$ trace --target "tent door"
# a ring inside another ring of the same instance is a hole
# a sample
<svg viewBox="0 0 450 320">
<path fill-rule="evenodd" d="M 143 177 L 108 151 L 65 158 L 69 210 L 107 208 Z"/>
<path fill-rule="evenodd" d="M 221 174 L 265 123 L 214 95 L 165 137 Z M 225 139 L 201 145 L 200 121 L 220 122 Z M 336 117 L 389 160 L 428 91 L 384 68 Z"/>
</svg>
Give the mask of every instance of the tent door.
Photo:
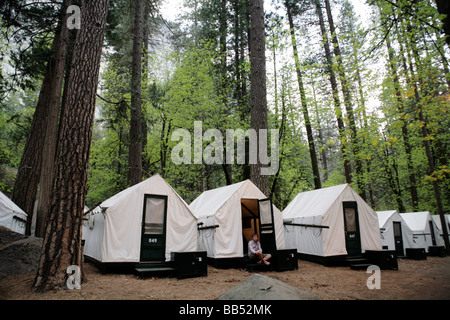
<svg viewBox="0 0 450 320">
<path fill-rule="evenodd" d="M 271 199 L 267 198 L 267 199 L 258 200 L 258 211 L 260 227 L 260 240 L 263 252 L 268 253 L 273 253 L 277 251 L 276 243 L 275 228 L 273 214 L 273 208 L 272 204 Z"/>
<path fill-rule="evenodd" d="M 357 202 L 343 202 L 344 220 L 345 232 L 346 238 L 346 248 L 348 256 L 356 256 L 360 255 L 362 251 L 361 246 L 359 224 L 357 205 Z"/>
<path fill-rule="evenodd" d="M 141 262 L 161 262 L 165 261 L 166 226 L 167 206 L 167 196 L 153 195 L 146 194 L 144 197 L 143 216 L 142 226 L 141 247 L 141 256 L 140 258 Z"/>
<path fill-rule="evenodd" d="M 402 234 L 401 226 L 401 222 L 393 222 L 393 231 L 394 235 L 395 249 L 397 256 L 403 256 L 404 254 L 404 250 Z"/>
<path fill-rule="evenodd" d="M 436 246 L 436 239 L 434 230 L 433 226 L 433 222 L 430 220 L 429 222 L 430 232 L 432 240 L 433 247 L 434 246 Z"/>
</svg>

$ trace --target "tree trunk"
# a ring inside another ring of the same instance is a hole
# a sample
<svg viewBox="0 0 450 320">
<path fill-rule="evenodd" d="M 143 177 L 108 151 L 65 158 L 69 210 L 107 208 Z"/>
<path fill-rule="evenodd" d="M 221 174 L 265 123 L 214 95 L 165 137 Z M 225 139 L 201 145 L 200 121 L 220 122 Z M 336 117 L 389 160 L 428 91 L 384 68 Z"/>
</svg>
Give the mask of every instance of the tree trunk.
<svg viewBox="0 0 450 320">
<path fill-rule="evenodd" d="M 65 43 L 67 36 L 67 29 L 64 25 L 62 19 L 66 19 L 66 10 L 71 1 L 65 1 L 62 5 L 61 10 L 60 19 L 52 46 L 52 53 L 48 62 L 39 97 L 35 110 L 29 134 L 24 149 L 14 186 L 11 200 L 29 215 L 25 234 L 30 235 L 31 231 L 31 224 L 34 206 L 37 197 L 37 193 L 42 167 L 43 151 L 47 142 L 47 134 L 53 132 L 50 127 L 57 126 L 58 109 L 60 104 L 61 91 L 64 72 L 64 57 L 66 53 Z M 52 160 L 48 159 L 47 164 Z"/>
<path fill-rule="evenodd" d="M 86 189 L 88 174 L 88 165 L 95 108 L 95 103 L 105 26 L 108 9 L 108 0 L 86 0 L 81 11 L 82 17 L 81 29 L 77 33 L 73 56 L 72 66 L 68 82 L 66 98 L 66 108 L 61 120 L 62 126 L 61 134 L 58 141 L 55 176 L 53 186 L 50 211 L 38 269 L 33 285 L 34 290 L 41 292 L 55 288 L 61 288 L 66 286 L 67 268 L 73 265 L 81 268 L 82 260 L 81 233 L 82 219 L 84 211 Z"/>
<path fill-rule="evenodd" d="M 439 14 L 446 15 L 442 20 L 443 24 L 443 32 L 445 33 L 446 37 L 446 42 L 449 47 L 450 47 L 450 4 L 448 0 L 436 0 L 437 9 L 439 13 Z"/>
<path fill-rule="evenodd" d="M 287 114 L 286 107 L 285 82 L 283 78 L 281 92 L 281 104 L 282 108 L 281 113 L 281 123 L 279 127 L 279 136 L 280 150 L 283 150 L 284 143 L 285 139 L 284 140 L 286 117 Z M 272 198 L 275 193 L 276 193 L 278 180 L 279 180 L 279 176 L 281 169 L 281 164 L 284 158 L 285 157 L 282 153 L 279 162 L 278 169 L 273 179 L 272 184 L 270 191 L 269 197 Z"/>
<path fill-rule="evenodd" d="M 350 184 L 352 180 L 351 177 L 352 176 L 351 171 L 352 173 L 350 162 L 348 158 L 349 157 L 346 144 L 346 136 L 341 107 L 338 90 L 337 82 L 335 74 L 333 68 L 333 63 L 331 55 L 330 46 L 327 33 L 325 27 L 323 15 L 319 0 L 315 0 L 316 7 L 316 11 L 318 15 L 320 24 L 321 33 L 323 38 L 325 54 L 328 66 L 327 67 L 330 79 L 332 89 L 335 111 L 339 133 L 340 141 L 340 147 L 343 158 L 344 164 L 344 171 L 346 183 Z"/>
<path fill-rule="evenodd" d="M 226 113 L 225 116 L 229 116 L 228 101 L 228 92 L 227 69 L 227 16 L 227 9 L 226 4 L 227 0 L 221 0 L 219 20 L 220 47 L 220 57 L 221 89 L 222 103 Z M 222 166 L 227 186 L 228 185 L 232 184 L 232 164 L 224 162 L 223 161 Z M 224 140 L 223 147 L 224 159 L 226 152 L 226 143 Z"/>
<path fill-rule="evenodd" d="M 315 84 L 313 79 L 311 79 L 311 84 L 313 96 L 314 106 L 314 110 L 317 121 L 318 131 L 318 138 L 320 143 L 319 145 L 322 149 L 321 156 L 323 171 L 323 181 L 327 181 L 328 179 L 328 164 L 326 152 L 326 144 L 324 144 L 324 140 L 320 118 L 315 88 Z"/>
<path fill-rule="evenodd" d="M 290 6 L 288 1 L 286 1 L 285 4 L 287 11 L 290 29 L 293 51 L 294 59 L 301 100 L 303 115 L 304 115 L 305 125 L 307 133 L 308 147 L 310 155 L 312 168 L 314 179 L 314 183 L 315 189 L 321 189 L 321 183 L 317 157 L 310 119 L 309 116 L 305 91 L 303 83 L 301 68 L 299 60 L 297 47 L 296 43 L 294 27 L 292 15 Z"/>
<path fill-rule="evenodd" d="M 146 4 L 144 7 L 143 28 L 143 35 L 142 70 L 142 81 L 144 85 L 144 88 L 148 88 L 148 77 L 149 55 L 148 55 L 150 31 L 148 23 L 149 22 L 150 10 Z M 145 108 L 142 108 L 141 127 L 142 135 L 142 154 L 145 155 L 147 146 L 147 130 L 148 132 L 147 122 L 148 116 Z M 150 171 L 150 162 L 148 157 L 142 156 L 142 172 L 144 173 Z"/>
<path fill-rule="evenodd" d="M 395 198 L 395 200 L 397 203 L 399 212 L 405 212 L 405 208 L 401 191 L 398 178 L 398 171 L 397 166 L 395 162 L 395 157 L 389 154 L 389 150 L 386 146 L 384 153 L 384 158 L 383 160 L 387 179 Z M 393 158 L 393 163 L 391 166 L 389 159 Z M 392 170 L 395 172 L 393 176 Z"/>
<path fill-rule="evenodd" d="M 251 82 L 250 84 L 251 128 L 256 130 L 258 137 L 258 141 L 260 140 L 259 133 L 259 129 L 267 129 L 267 108 L 266 85 L 265 45 L 264 5 L 263 0 L 251 0 L 251 26 L 249 42 L 250 44 L 250 56 L 251 72 L 250 76 Z M 251 164 L 250 178 L 255 184 L 265 195 L 269 195 L 268 176 L 262 175 L 260 171 L 263 166 L 260 162 L 259 156 L 256 164 Z"/>
<path fill-rule="evenodd" d="M 325 0 L 326 9 L 333 46 L 333 49 L 337 64 L 338 73 L 340 78 L 342 91 L 348 119 L 351 132 L 352 140 L 351 142 L 353 154 L 355 159 L 355 168 L 358 188 L 361 196 L 364 200 L 366 198 L 365 193 L 365 187 L 362 181 L 363 179 L 362 164 L 359 158 L 359 150 L 357 138 L 357 131 L 353 109 L 351 100 L 351 96 L 349 88 L 349 84 L 345 73 L 340 49 L 338 39 L 336 33 L 329 0 Z"/>
<path fill-rule="evenodd" d="M 51 88 L 51 95 L 48 106 L 45 134 L 45 139 L 42 152 L 42 161 L 38 197 L 38 201 L 35 236 L 39 237 L 44 237 L 47 216 L 50 206 L 50 199 L 51 195 L 56 151 L 57 146 L 61 100 L 61 95 L 63 83 L 64 69 L 66 63 L 67 49 L 69 38 L 69 29 L 65 27 L 67 18 L 66 12 L 72 1 L 70 0 L 65 0 L 61 9 L 61 18 L 55 36 L 53 46 L 54 54 L 49 63 L 49 70 L 53 75 L 53 84 Z"/>
<path fill-rule="evenodd" d="M 129 166 L 128 179 L 130 185 L 134 185 L 142 181 L 142 112 L 141 99 L 142 63 L 143 44 L 144 22 L 144 5 L 143 0 L 134 0 L 134 18 L 133 41 L 132 64 L 131 97 L 130 130 L 129 134 L 130 138 L 129 153 Z"/>
</svg>

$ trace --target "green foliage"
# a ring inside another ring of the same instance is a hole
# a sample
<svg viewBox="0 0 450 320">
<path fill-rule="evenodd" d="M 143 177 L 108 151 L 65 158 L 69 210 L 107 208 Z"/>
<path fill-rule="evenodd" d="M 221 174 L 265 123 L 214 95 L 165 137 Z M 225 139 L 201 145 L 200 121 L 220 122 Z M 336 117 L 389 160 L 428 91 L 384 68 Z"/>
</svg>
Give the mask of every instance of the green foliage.
<svg viewBox="0 0 450 320">
<path fill-rule="evenodd" d="M 343 112 L 345 135 L 340 139 L 328 73 L 330 68 L 325 59 L 321 34 L 318 28 L 314 1 L 289 0 L 293 9 L 295 28 L 310 118 L 317 150 L 323 188 L 345 183 L 343 164 L 345 159 L 350 161 L 353 170 L 352 185 L 357 191 L 356 177 L 363 183 L 367 202 L 375 209 L 398 209 L 401 204 L 409 212 L 412 208 L 410 173 L 416 177 L 420 210 L 435 211 L 436 203 L 432 182 L 438 181 L 443 197 L 444 210 L 450 210 L 450 165 L 448 161 L 450 154 L 450 100 L 448 94 L 450 84 L 448 66 L 449 49 L 440 33 L 441 23 L 435 7 L 430 1 L 370 1 L 368 16 L 358 17 L 349 0 L 332 1 L 335 17 L 343 62 L 343 69 L 348 79 L 358 133 L 355 140 L 351 139 L 347 114 Z M 143 140 L 143 157 L 144 179 L 156 173 L 163 175 L 188 203 L 205 190 L 225 185 L 228 169 L 233 183 L 248 178 L 248 166 L 239 164 L 229 166 L 200 164 L 174 164 L 170 154 L 178 142 L 171 139 L 175 129 L 188 129 L 193 140 L 194 121 L 202 121 L 202 130 L 218 129 L 225 140 L 225 129 L 248 129 L 250 125 L 248 32 L 249 26 L 249 2 L 241 0 L 223 2 L 218 0 L 188 0 L 185 5 L 191 10 L 176 23 L 169 24 L 156 15 L 149 15 L 150 49 L 144 60 L 149 64 L 143 66 L 142 90 L 143 124 L 146 131 Z M 127 187 L 129 130 L 131 91 L 132 3 L 128 0 L 111 1 L 109 11 L 99 95 L 90 158 L 87 205 L 91 207 Z M 25 20 L 33 14 L 47 12 L 54 4 L 38 6 L 34 11 L 22 11 L 16 20 L 11 14 L 22 1 L 12 1 L 10 5 L 2 5 L 2 34 L 7 36 L 0 39 L 0 62 L 14 68 L 2 68 L 0 75 L 0 92 L 4 97 L 0 104 L 0 190 L 11 191 L 14 172 L 17 168 L 30 125 L 55 23 L 54 13 L 47 18 Z M 280 167 L 278 173 L 268 178 L 273 202 L 282 210 L 300 192 L 312 189 L 314 184 L 288 28 L 280 2 L 266 9 L 266 52 L 269 128 L 280 129 Z M 423 141 L 430 142 L 435 168 L 431 173 Z M 29 44 L 28 50 L 11 42 L 11 34 L 21 27 L 25 31 L 15 33 L 22 44 Z M 342 154 L 341 145 L 356 144 L 358 153 L 349 148 Z M 355 172 L 356 159 L 360 161 L 363 167 L 359 177 Z M 15 70 L 18 86 L 12 86 L 10 70 Z M 408 155 L 404 133 L 405 127 L 411 148 Z M 389 64 L 392 60 L 398 79 L 396 83 Z M 394 54 L 389 58 L 386 47 L 388 39 Z M 18 90 L 15 94 L 5 92 L 10 86 Z M 193 160 L 194 151 L 192 143 L 189 156 Z M 203 149 L 212 142 L 203 140 Z M 399 104 L 397 89 L 403 102 Z M 345 110 L 340 92 L 341 108 Z"/>
</svg>

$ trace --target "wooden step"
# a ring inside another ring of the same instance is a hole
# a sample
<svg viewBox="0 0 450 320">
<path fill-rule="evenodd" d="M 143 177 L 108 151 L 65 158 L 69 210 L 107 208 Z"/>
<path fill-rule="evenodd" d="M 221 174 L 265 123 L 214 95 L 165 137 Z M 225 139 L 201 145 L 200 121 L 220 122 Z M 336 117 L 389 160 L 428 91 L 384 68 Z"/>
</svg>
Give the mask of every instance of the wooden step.
<svg viewBox="0 0 450 320">
<path fill-rule="evenodd" d="M 348 265 L 351 269 L 358 270 L 367 269 L 371 264 L 368 259 L 367 259 L 362 256 L 351 256 L 346 258 L 346 261 Z"/>
<path fill-rule="evenodd" d="M 166 272 L 174 272 L 176 269 L 170 265 L 163 262 L 157 262 L 155 263 L 141 263 L 137 265 L 136 264 L 135 270 L 140 276 L 141 279 L 143 279 L 145 274 L 151 273 Z"/>
<path fill-rule="evenodd" d="M 368 263 L 360 263 L 358 264 L 351 264 L 349 265 L 351 269 L 356 270 L 361 270 L 366 269 L 372 264 Z"/>
</svg>

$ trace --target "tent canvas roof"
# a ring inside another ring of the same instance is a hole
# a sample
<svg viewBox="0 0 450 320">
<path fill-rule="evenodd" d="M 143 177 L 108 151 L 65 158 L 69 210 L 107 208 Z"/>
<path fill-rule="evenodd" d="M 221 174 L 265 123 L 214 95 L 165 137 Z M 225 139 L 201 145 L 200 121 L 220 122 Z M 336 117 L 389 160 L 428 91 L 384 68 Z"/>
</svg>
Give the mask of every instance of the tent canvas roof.
<svg viewBox="0 0 450 320">
<path fill-rule="evenodd" d="M 0 225 L 8 228 L 16 232 L 23 234 L 25 233 L 25 223 L 19 221 L 13 218 L 16 216 L 21 219 L 26 220 L 28 216 L 25 212 L 10 199 L 4 194 L 0 191 Z"/>
<path fill-rule="evenodd" d="M 378 219 L 380 228 L 384 227 L 384 226 L 391 216 L 397 212 L 396 210 L 389 210 L 387 211 L 377 211 Z"/>
<path fill-rule="evenodd" d="M 251 180 L 248 180 L 226 186 L 210 190 L 205 191 L 199 196 L 190 204 L 190 208 L 194 210 L 195 214 L 198 218 L 202 218 L 214 215 L 227 201 L 237 191 L 242 187 L 243 187 L 246 182 Z"/>
<path fill-rule="evenodd" d="M 433 215 L 431 216 L 435 223 L 439 231 L 442 231 L 442 227 L 440 217 L 439 215 Z M 445 214 L 445 221 L 446 219 L 448 226 L 450 223 L 450 214 Z"/>
<path fill-rule="evenodd" d="M 340 195 L 348 185 L 348 184 L 341 185 L 299 193 L 289 204 L 283 211 L 283 218 L 288 219 L 300 217 L 310 217 L 323 215 L 335 202 Z"/>
<path fill-rule="evenodd" d="M 416 231 L 422 231 L 426 230 L 427 226 L 427 224 L 431 216 L 429 212 L 427 211 L 425 212 L 418 212 L 404 213 L 400 213 L 400 214 L 403 219 L 407 224 L 411 230 Z"/>
<path fill-rule="evenodd" d="M 7 212 L 11 212 L 16 213 L 27 216 L 27 214 L 18 206 L 10 199 L 4 194 L 1 191 L 0 194 L 0 213 Z"/>
</svg>

